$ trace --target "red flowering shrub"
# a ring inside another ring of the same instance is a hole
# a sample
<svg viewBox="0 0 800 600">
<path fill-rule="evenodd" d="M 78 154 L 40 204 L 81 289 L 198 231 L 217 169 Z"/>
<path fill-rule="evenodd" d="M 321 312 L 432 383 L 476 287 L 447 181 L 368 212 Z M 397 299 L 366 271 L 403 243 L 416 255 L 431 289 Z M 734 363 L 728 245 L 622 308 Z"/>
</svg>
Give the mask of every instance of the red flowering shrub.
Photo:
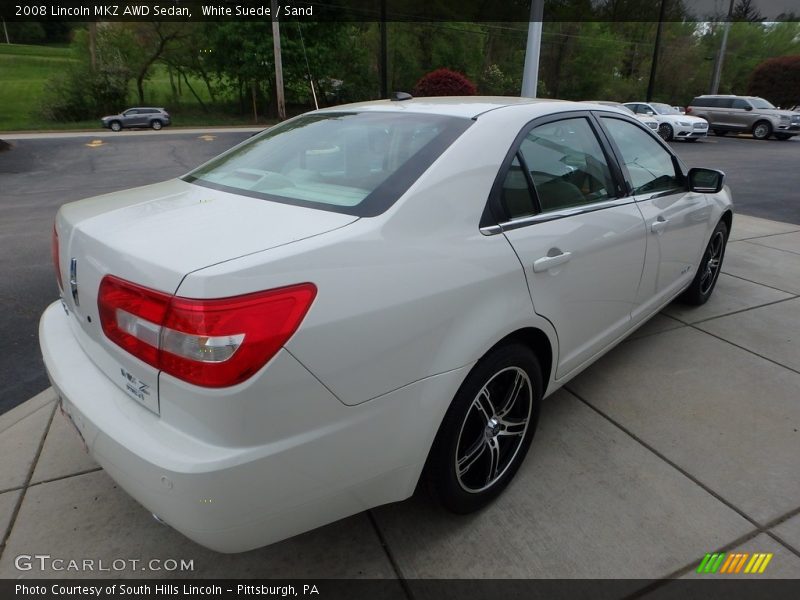
<svg viewBox="0 0 800 600">
<path fill-rule="evenodd" d="M 444 68 L 440 68 L 425 75 L 418 81 L 413 90 L 413 96 L 418 97 L 443 96 L 454 96 L 475 95 L 477 90 L 476 86 L 467 77 L 460 73 Z"/>
<path fill-rule="evenodd" d="M 756 67 L 752 73 L 748 89 L 749 94 L 760 96 L 775 104 L 784 108 L 800 104 L 800 55 L 784 56 L 767 59 Z"/>
</svg>

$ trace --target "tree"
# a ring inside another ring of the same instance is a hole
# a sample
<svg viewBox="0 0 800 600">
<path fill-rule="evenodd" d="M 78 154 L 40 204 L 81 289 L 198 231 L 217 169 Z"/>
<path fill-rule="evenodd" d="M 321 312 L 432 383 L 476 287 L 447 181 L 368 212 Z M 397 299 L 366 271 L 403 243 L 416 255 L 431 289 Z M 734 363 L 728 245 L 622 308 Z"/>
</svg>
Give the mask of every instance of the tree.
<svg viewBox="0 0 800 600">
<path fill-rule="evenodd" d="M 418 81 L 413 90 L 414 96 L 426 97 L 435 96 L 455 96 L 476 95 L 476 87 L 467 77 L 460 73 L 445 68 L 441 68 L 425 75 Z"/>
<path fill-rule="evenodd" d="M 753 72 L 748 87 L 748 94 L 762 97 L 782 107 L 790 107 L 800 104 L 800 55 L 771 58 L 759 64 Z"/>
</svg>

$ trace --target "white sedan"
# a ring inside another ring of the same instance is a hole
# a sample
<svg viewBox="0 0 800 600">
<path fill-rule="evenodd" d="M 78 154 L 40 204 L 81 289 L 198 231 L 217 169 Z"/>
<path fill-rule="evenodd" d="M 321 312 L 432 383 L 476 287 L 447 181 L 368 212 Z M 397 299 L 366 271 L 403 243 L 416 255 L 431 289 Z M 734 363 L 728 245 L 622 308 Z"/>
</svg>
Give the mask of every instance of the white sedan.
<svg viewBox="0 0 800 600">
<path fill-rule="evenodd" d="M 707 121 L 701 118 L 683 114 L 675 107 L 666 104 L 653 102 L 630 102 L 624 104 L 636 114 L 651 116 L 659 122 L 658 133 L 666 142 L 675 139 L 679 139 L 693 142 L 700 138 L 707 137 L 709 125 Z"/>
<path fill-rule="evenodd" d="M 732 222 L 731 198 L 719 171 L 687 168 L 655 134 L 622 110 L 580 103 L 473 97 L 368 102 L 311 112 L 270 128 L 179 179 L 67 204 L 57 212 L 53 235 L 53 255 L 62 298 L 41 316 L 40 341 L 47 372 L 62 404 L 95 460 L 132 496 L 162 520 L 198 543 L 222 552 L 237 552 L 268 544 L 372 507 L 409 497 L 421 479 L 452 512 L 465 513 L 483 507 L 503 490 L 523 462 L 534 434 L 542 398 L 553 393 L 678 296 L 695 305 L 706 301 L 715 287 Z"/>
</svg>

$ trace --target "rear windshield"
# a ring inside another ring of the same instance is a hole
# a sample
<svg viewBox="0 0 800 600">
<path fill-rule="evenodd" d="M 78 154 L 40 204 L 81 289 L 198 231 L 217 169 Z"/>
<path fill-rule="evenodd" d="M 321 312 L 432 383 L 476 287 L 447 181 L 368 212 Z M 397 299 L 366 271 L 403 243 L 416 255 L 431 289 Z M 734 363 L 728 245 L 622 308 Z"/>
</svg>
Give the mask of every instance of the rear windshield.
<svg viewBox="0 0 800 600">
<path fill-rule="evenodd" d="M 186 181 L 224 191 L 285 203 L 362 216 L 373 216 L 384 211 L 405 192 L 408 188 L 473 121 L 466 119 L 437 115 L 391 112 L 309 114 L 285 122 L 264 132 L 204 165 L 184 177 Z"/>
</svg>

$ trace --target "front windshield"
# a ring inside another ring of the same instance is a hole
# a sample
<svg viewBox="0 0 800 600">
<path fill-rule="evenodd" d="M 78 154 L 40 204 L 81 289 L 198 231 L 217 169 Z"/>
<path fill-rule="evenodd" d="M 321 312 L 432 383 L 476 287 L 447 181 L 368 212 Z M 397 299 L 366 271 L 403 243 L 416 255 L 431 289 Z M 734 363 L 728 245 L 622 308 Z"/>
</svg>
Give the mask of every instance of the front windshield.
<svg viewBox="0 0 800 600">
<path fill-rule="evenodd" d="M 357 113 L 319 113 L 300 116 L 272 128 L 204 165 L 187 175 L 184 180 L 207 187 L 263 199 L 362 216 L 373 216 L 388 208 L 473 121 L 466 119 L 428 114 L 374 111 Z"/>
<path fill-rule="evenodd" d="M 676 114 L 680 114 L 680 112 L 675 108 L 671 106 L 661 103 L 651 103 L 651 105 L 657 114 L 665 115 Z"/>
<path fill-rule="evenodd" d="M 752 105 L 755 109 L 775 109 L 775 106 L 769 102 L 761 98 L 751 98 L 749 100 Z"/>
</svg>

